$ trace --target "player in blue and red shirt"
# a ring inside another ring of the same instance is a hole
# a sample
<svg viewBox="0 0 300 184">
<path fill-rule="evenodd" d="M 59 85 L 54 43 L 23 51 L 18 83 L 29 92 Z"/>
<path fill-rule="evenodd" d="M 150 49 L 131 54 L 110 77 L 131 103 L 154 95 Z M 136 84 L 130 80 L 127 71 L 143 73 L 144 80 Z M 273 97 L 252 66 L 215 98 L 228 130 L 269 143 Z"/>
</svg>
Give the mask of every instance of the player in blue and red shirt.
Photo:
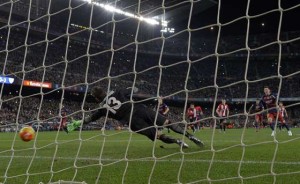
<svg viewBox="0 0 300 184">
<path fill-rule="evenodd" d="M 166 105 L 160 97 L 158 101 L 159 103 L 159 113 L 164 116 L 167 116 L 169 111 L 169 106 L 168 108 L 167 103 Z"/>
<path fill-rule="evenodd" d="M 168 117 L 168 114 L 170 110 L 168 106 L 166 106 L 168 105 L 164 103 L 162 98 L 159 98 L 158 103 L 158 110 L 159 114 L 164 115 L 162 116 Z M 170 133 L 170 128 L 167 127 L 168 133 Z"/>
<path fill-rule="evenodd" d="M 264 89 L 264 95 L 261 100 L 261 102 L 263 105 L 266 110 L 267 108 L 267 117 L 268 123 L 269 123 L 272 130 L 272 132 L 271 136 L 274 136 L 275 134 L 274 128 L 276 119 L 278 115 L 278 120 L 281 122 L 285 122 L 285 121 L 280 113 L 278 113 L 277 108 L 277 95 L 272 93 L 271 92 L 270 88 L 267 86 L 265 86 Z M 290 130 L 287 131 L 290 132 Z"/>
</svg>

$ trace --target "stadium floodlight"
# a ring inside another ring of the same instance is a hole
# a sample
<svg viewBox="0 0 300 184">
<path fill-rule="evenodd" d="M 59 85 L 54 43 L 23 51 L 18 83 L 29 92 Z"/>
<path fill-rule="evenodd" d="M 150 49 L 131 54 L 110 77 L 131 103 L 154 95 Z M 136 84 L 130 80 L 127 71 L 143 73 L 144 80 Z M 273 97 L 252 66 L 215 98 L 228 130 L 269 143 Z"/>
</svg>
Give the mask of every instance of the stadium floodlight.
<svg viewBox="0 0 300 184">
<path fill-rule="evenodd" d="M 147 23 L 153 25 L 159 25 L 160 23 L 156 20 L 152 18 L 146 18 L 142 16 L 137 15 L 129 12 L 126 12 L 113 6 L 107 4 L 103 4 L 101 3 L 95 2 L 92 0 L 82 0 L 84 1 L 94 5 L 97 6 L 101 7 L 106 10 L 110 12 L 119 14 L 124 15 L 128 17 L 134 18 Z"/>
<path fill-rule="evenodd" d="M 174 28 L 170 28 L 166 27 L 162 29 L 161 28 L 160 32 L 167 33 L 175 33 L 175 29 Z"/>
<path fill-rule="evenodd" d="M 162 20 L 161 23 L 163 27 L 168 27 L 168 21 Z"/>
</svg>

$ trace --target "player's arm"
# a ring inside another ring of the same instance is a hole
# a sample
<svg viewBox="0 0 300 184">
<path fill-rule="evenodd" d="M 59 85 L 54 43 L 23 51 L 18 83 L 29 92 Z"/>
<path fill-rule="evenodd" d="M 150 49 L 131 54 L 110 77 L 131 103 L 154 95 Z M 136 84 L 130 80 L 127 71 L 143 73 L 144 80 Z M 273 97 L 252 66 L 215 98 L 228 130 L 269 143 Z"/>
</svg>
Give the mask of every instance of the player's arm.
<svg viewBox="0 0 300 184">
<path fill-rule="evenodd" d="M 216 112 L 218 115 L 219 117 L 220 115 L 220 105 L 219 105 L 216 110 Z"/>
<path fill-rule="evenodd" d="M 131 95 L 132 90 L 134 95 L 136 93 L 140 90 L 137 88 L 137 87 L 129 87 L 120 91 L 126 96 Z"/>
<path fill-rule="evenodd" d="M 191 118 L 190 113 L 190 109 L 189 107 L 186 111 L 186 118 L 189 119 Z"/>
<path fill-rule="evenodd" d="M 186 116 L 188 119 L 189 115 L 189 107 L 186 111 Z"/>
<path fill-rule="evenodd" d="M 286 118 L 288 118 L 288 114 L 286 109 L 284 107 L 284 114 Z"/>
<path fill-rule="evenodd" d="M 106 115 L 106 110 L 104 109 L 100 109 L 98 110 L 90 116 L 84 118 L 83 124 L 89 124 L 89 123 L 97 120 L 101 118 L 101 117 Z"/>
<path fill-rule="evenodd" d="M 226 117 L 228 118 L 229 117 L 229 113 L 230 111 L 228 106 L 227 105 L 227 110 Z"/>
<path fill-rule="evenodd" d="M 271 94 L 270 97 L 275 100 L 277 99 L 277 94 Z"/>
<path fill-rule="evenodd" d="M 81 120 L 76 120 L 72 119 L 71 122 L 72 123 L 67 124 L 64 128 L 64 130 L 68 133 L 69 133 L 80 127 L 83 124 L 89 124 L 91 122 L 95 121 L 105 115 L 106 115 L 107 109 L 100 109 L 98 110 L 90 116 L 86 117 L 85 117 L 83 121 Z"/>
<path fill-rule="evenodd" d="M 251 112 L 254 106 L 254 104 L 251 104 L 250 109 L 249 107 L 248 113 L 252 113 Z"/>
<path fill-rule="evenodd" d="M 267 105 L 266 104 L 263 100 L 262 98 L 259 103 L 263 110 L 267 109 Z"/>
<path fill-rule="evenodd" d="M 170 109 L 169 108 L 166 104 L 165 107 L 166 107 L 164 112 L 163 113 L 165 116 L 169 111 Z"/>
<path fill-rule="evenodd" d="M 203 114 L 204 114 L 202 109 L 199 105 L 199 111 L 201 116 L 203 116 Z"/>
</svg>

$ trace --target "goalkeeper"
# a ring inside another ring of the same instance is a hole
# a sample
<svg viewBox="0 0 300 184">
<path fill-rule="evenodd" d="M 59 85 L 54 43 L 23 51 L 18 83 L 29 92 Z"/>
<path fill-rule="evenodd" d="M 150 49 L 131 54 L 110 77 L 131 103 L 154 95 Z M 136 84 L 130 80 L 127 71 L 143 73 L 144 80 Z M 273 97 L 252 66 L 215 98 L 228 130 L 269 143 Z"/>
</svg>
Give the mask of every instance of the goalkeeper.
<svg viewBox="0 0 300 184">
<path fill-rule="evenodd" d="M 67 133 L 72 132 L 83 124 L 87 124 L 96 120 L 104 116 L 118 120 L 122 122 L 128 123 L 132 131 L 146 136 L 153 141 L 156 139 L 158 139 L 165 143 L 170 144 L 177 144 L 185 148 L 189 146 L 182 141 L 178 139 L 173 138 L 162 133 L 158 128 L 167 127 L 173 131 L 180 134 L 184 134 L 186 137 L 197 145 L 201 147 L 204 145 L 202 141 L 198 139 L 186 131 L 183 123 L 179 123 L 173 124 L 165 117 L 159 114 L 157 115 L 156 124 L 159 127 L 155 127 L 155 122 L 156 112 L 142 104 L 134 104 L 132 109 L 132 103 L 129 102 L 132 88 L 123 89 L 114 91 L 110 91 L 108 94 L 100 87 L 95 87 L 91 90 L 91 94 L 100 105 L 100 108 L 94 113 L 90 116 L 83 119 L 83 121 L 77 120 L 72 120 L 71 123 L 67 124 L 64 128 Z M 133 92 L 137 92 L 137 88 L 133 88 Z M 131 112 L 132 110 L 132 116 L 130 120 Z M 129 122 L 131 121 L 131 125 Z"/>
</svg>

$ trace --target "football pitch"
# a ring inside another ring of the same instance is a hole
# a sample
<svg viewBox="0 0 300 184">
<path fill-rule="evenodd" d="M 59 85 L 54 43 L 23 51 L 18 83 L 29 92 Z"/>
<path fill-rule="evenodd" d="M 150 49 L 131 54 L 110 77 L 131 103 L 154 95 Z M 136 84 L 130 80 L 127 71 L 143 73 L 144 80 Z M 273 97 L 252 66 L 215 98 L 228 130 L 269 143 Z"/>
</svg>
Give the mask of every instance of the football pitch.
<svg viewBox="0 0 300 184">
<path fill-rule="evenodd" d="M 122 183 L 135 184 L 152 183 L 156 184 L 179 183 L 229 183 L 257 184 L 266 183 L 295 184 L 300 182 L 300 129 L 292 129 L 294 135 L 290 138 L 285 131 L 276 133 L 276 139 L 270 136 L 271 130 L 266 128 L 256 133 L 254 129 L 250 128 L 244 131 L 240 129 L 231 129 L 224 133 L 207 129 L 196 132 L 196 136 L 205 142 L 205 148 L 200 148 L 185 138 L 185 142 L 189 144 L 190 148 L 181 150 L 178 145 L 168 145 L 158 141 L 154 143 L 143 136 L 136 134 L 131 134 L 127 131 L 93 131 L 73 132 L 69 134 L 62 132 L 39 132 L 36 141 L 23 142 L 13 133 L 0 133 L 0 183 L 14 184 L 25 183 L 32 184 L 57 182 L 58 180 L 109 184 Z M 165 132 L 169 135 L 180 137 L 180 135 Z"/>
</svg>

